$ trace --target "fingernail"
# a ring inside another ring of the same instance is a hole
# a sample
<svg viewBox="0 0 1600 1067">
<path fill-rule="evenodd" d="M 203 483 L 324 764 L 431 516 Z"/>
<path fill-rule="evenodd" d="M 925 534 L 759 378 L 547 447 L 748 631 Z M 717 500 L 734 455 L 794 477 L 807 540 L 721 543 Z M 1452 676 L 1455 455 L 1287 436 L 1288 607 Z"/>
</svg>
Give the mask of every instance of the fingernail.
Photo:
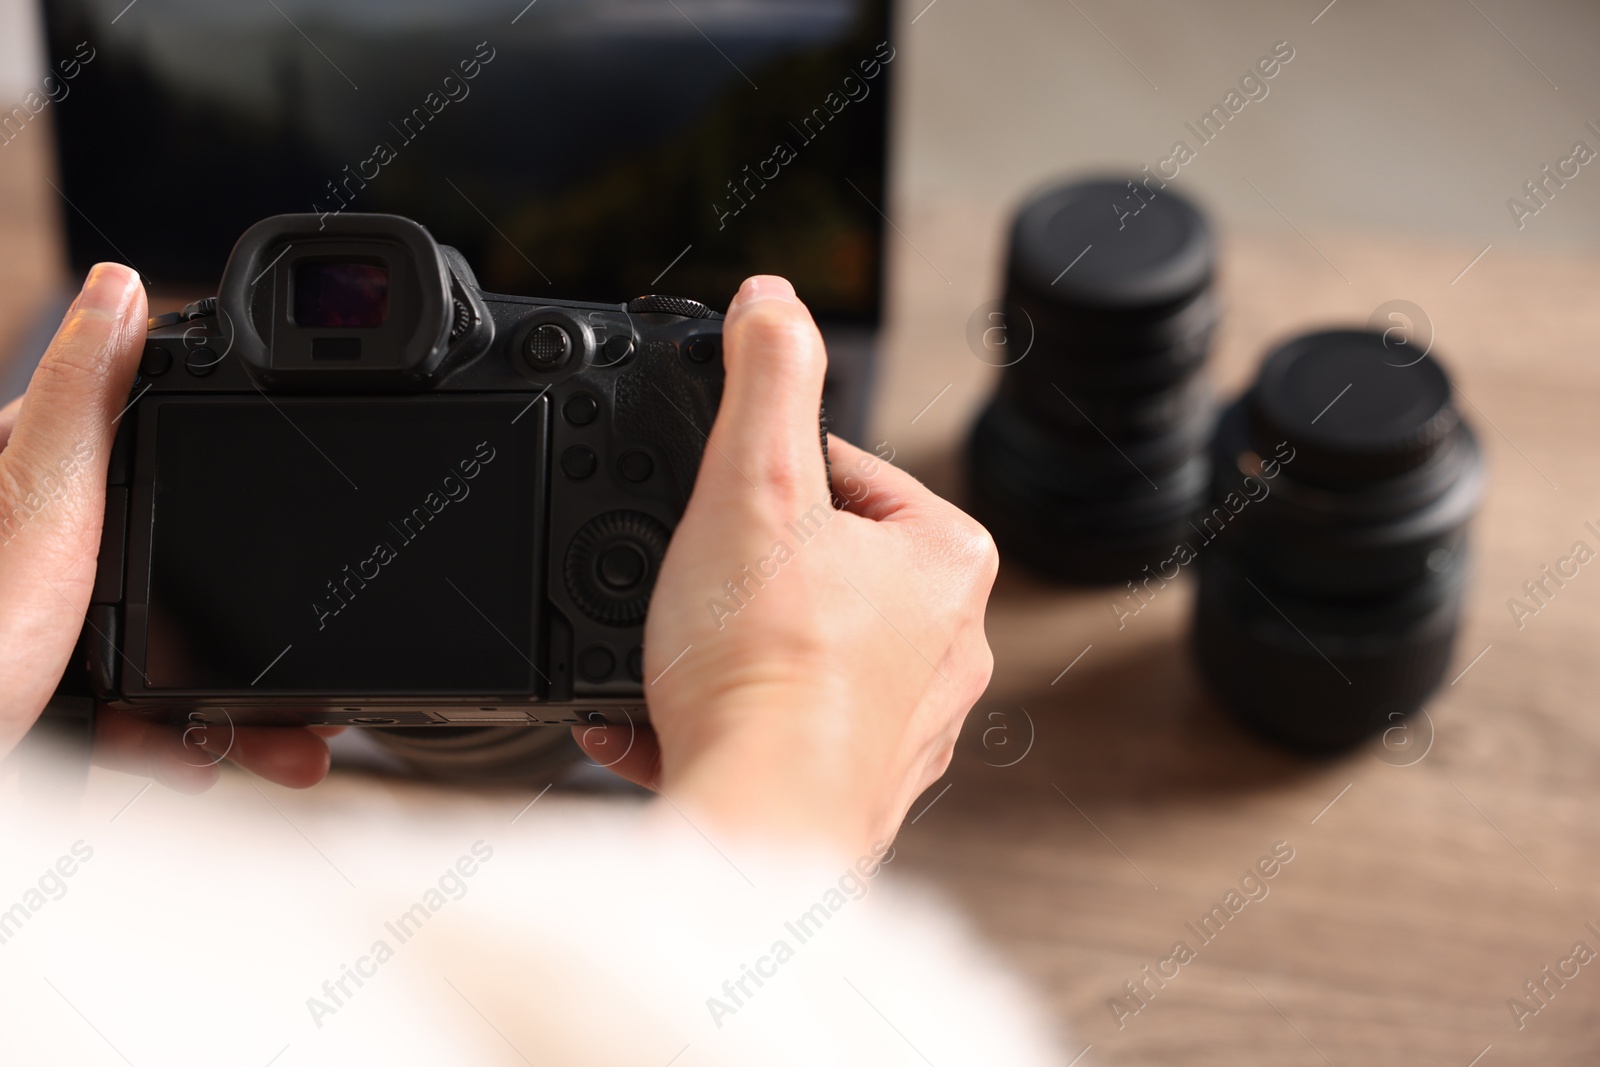
<svg viewBox="0 0 1600 1067">
<path fill-rule="evenodd" d="M 125 265 L 113 263 L 98 263 L 91 268 L 74 306 L 75 311 L 98 311 L 114 318 L 122 312 L 140 282 L 138 273 Z"/>
<path fill-rule="evenodd" d="M 766 300 L 772 300 L 794 304 L 801 303 L 791 283 L 783 277 L 768 275 L 758 275 L 746 279 L 737 294 L 733 302 L 734 307 Z"/>
</svg>

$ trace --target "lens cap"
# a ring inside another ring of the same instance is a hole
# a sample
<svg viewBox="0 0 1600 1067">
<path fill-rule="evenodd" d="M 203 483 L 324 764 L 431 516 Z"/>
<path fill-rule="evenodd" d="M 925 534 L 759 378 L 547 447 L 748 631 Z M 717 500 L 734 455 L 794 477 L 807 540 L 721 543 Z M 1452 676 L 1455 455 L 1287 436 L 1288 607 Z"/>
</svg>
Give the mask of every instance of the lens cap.
<svg viewBox="0 0 1600 1067">
<path fill-rule="evenodd" d="M 1296 480 L 1332 488 L 1361 485 L 1404 473 L 1426 463 L 1461 422 L 1447 376 L 1438 363 L 1428 356 L 1402 363 L 1380 333 L 1363 330 L 1333 330 L 1300 336 L 1280 346 L 1266 359 L 1249 401 L 1253 439 L 1263 454 L 1283 440 L 1296 449 L 1293 467 Z"/>
<path fill-rule="evenodd" d="M 1136 182 L 1106 179 L 1052 188 L 1025 204 L 1017 218 L 1012 237 L 1010 266 L 1013 286 L 1028 290 L 1062 307 L 1093 313 L 1127 313 L 1174 304 L 1192 297 L 1211 282 L 1215 252 L 1212 234 L 1203 216 L 1189 201 L 1169 191 L 1148 189 Z"/>
</svg>

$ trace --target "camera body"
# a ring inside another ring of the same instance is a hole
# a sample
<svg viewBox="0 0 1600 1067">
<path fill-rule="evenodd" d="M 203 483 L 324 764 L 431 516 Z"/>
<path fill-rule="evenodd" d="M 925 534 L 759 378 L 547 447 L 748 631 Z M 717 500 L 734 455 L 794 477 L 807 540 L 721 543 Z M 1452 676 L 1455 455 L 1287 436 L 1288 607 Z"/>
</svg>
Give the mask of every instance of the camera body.
<svg viewBox="0 0 1600 1067">
<path fill-rule="evenodd" d="M 643 714 L 642 626 L 656 573 L 691 490 L 722 391 L 721 315 L 690 299 L 650 296 L 615 305 L 483 293 L 461 255 L 397 215 L 280 215 L 252 226 L 234 247 L 217 297 L 152 320 L 139 374 L 111 456 L 104 539 L 83 644 L 91 690 L 108 705 L 176 722 L 294 725 L 455 726 L 640 720 Z"/>
</svg>

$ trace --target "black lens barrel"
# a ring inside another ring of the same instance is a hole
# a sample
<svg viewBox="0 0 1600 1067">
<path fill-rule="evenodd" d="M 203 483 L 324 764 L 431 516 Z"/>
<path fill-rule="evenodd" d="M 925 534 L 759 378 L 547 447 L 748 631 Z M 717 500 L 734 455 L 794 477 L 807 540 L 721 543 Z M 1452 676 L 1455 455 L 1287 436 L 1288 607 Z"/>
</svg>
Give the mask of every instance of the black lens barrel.
<svg viewBox="0 0 1600 1067">
<path fill-rule="evenodd" d="M 1331 329 L 1294 338 L 1269 354 L 1253 387 L 1222 415 L 1213 444 L 1213 484 L 1209 509 L 1219 532 L 1198 551 L 1199 585 L 1193 639 L 1202 672 L 1241 720 L 1280 744 L 1324 751 L 1352 746 L 1416 710 L 1439 684 L 1453 649 L 1468 568 L 1468 525 L 1481 497 L 1485 474 L 1479 444 L 1454 403 L 1449 378 L 1436 360 L 1388 347 L 1379 332 Z"/>
<path fill-rule="evenodd" d="M 1058 580 L 1083 583 L 1167 582 L 1174 566 L 1198 571 L 1193 640 L 1203 676 L 1240 720 L 1281 745 L 1317 752 L 1348 748 L 1416 711 L 1440 683 L 1452 655 L 1469 568 L 1469 526 L 1486 481 L 1482 455 L 1438 360 L 1371 330 L 1325 330 L 1290 339 L 1268 354 L 1252 387 L 1218 416 L 1201 372 L 1219 316 L 1212 231 L 1197 208 L 1157 180 L 1100 179 L 1052 187 L 1021 206 L 1011 231 L 1002 313 L 1008 349 L 998 388 L 973 428 L 967 449 L 970 509 L 992 531 L 1004 554 Z"/>
<path fill-rule="evenodd" d="M 1104 178 L 1047 189 L 1021 207 L 1012 230 L 1003 307 L 1009 334 L 1032 342 L 1025 355 L 1005 367 L 997 393 L 976 424 L 968 448 L 972 509 L 1007 554 L 1057 579 L 1088 583 L 1124 581 L 1175 543 L 1205 492 L 1210 464 L 1206 446 L 1213 418 L 1209 392 L 1197 374 L 1204 361 L 1220 310 L 1213 289 L 1216 250 L 1207 221 L 1191 203 L 1156 183 Z"/>
</svg>

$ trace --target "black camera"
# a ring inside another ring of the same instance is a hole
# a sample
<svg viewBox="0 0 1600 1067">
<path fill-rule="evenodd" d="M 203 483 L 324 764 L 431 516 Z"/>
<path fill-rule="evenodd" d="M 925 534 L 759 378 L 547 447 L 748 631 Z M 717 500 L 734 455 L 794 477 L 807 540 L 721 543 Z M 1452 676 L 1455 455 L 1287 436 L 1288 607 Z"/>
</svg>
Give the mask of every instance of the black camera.
<svg viewBox="0 0 1600 1067">
<path fill-rule="evenodd" d="M 218 296 L 152 320 L 137 382 L 111 457 L 104 540 L 84 641 L 90 688 L 109 705 L 178 722 L 448 726 L 634 721 L 643 716 L 642 623 L 662 557 L 691 490 L 722 391 L 721 315 L 694 300 L 647 295 L 623 306 L 483 293 L 460 253 L 437 243 L 420 224 L 393 215 L 278 215 L 249 228 L 232 251 Z"/>
</svg>

